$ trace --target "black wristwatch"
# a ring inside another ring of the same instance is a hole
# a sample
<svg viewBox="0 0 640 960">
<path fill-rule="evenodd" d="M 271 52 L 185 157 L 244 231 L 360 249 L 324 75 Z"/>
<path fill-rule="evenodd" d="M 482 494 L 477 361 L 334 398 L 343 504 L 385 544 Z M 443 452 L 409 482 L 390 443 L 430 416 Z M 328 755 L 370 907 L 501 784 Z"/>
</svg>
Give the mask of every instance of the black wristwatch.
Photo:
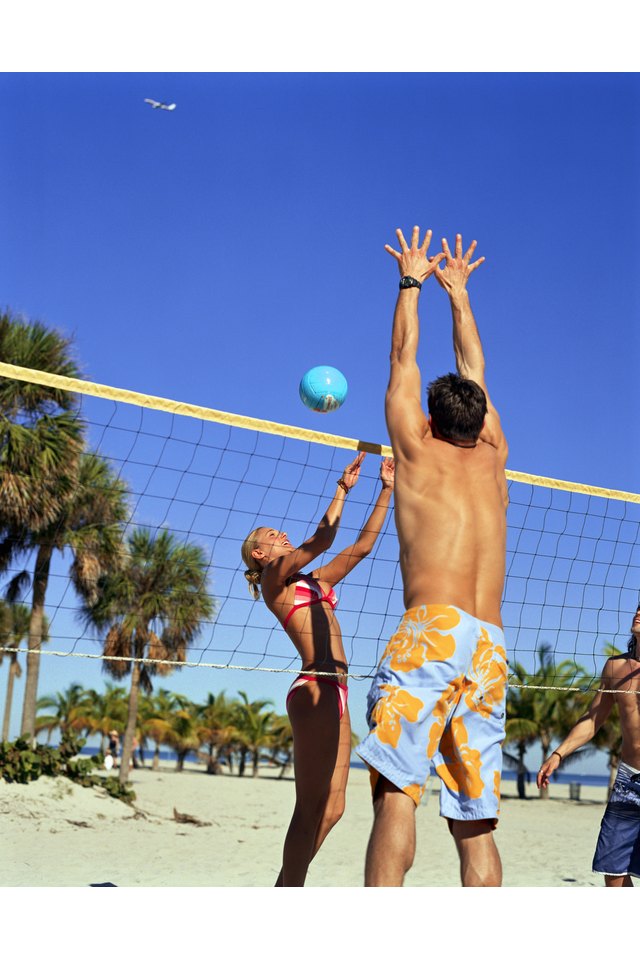
<svg viewBox="0 0 640 960">
<path fill-rule="evenodd" d="M 405 276 L 400 279 L 399 286 L 400 290 L 409 288 L 414 287 L 421 289 L 422 285 L 419 281 L 414 278 L 410 276 Z"/>
</svg>

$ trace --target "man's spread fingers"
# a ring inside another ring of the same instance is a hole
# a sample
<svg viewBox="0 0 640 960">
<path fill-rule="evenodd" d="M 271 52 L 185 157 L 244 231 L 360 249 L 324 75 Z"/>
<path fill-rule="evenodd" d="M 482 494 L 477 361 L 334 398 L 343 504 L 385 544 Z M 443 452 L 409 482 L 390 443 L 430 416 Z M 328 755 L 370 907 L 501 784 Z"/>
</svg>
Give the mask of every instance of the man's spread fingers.
<svg viewBox="0 0 640 960">
<path fill-rule="evenodd" d="M 477 245 L 477 240 L 473 240 L 469 248 L 463 258 L 464 262 L 468 264 L 471 259 L 474 250 Z"/>
<path fill-rule="evenodd" d="M 401 248 L 402 251 L 404 252 L 408 251 L 409 248 L 407 244 L 401 229 L 399 227 L 396 231 Z"/>
</svg>

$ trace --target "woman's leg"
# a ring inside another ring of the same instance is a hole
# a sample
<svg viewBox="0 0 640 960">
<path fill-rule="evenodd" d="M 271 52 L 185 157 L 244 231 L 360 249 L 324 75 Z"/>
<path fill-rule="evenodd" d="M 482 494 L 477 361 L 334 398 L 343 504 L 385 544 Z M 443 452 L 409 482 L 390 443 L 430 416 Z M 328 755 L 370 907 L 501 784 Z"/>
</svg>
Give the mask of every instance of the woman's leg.
<svg viewBox="0 0 640 960">
<path fill-rule="evenodd" d="M 351 754 L 351 727 L 348 707 L 346 707 L 340 722 L 338 753 L 326 803 L 316 836 L 313 857 L 317 853 L 326 837 L 343 815 L 345 807 L 345 798 L 347 782 L 349 774 Z"/>
<path fill-rule="evenodd" d="M 276 885 L 289 886 L 303 886 L 310 862 L 319 846 L 317 841 L 327 806 L 339 752 L 341 728 L 336 692 L 333 686 L 319 682 L 310 682 L 297 689 L 289 704 L 288 710 L 293 732 L 296 803 L 284 844 L 283 868 Z"/>
</svg>

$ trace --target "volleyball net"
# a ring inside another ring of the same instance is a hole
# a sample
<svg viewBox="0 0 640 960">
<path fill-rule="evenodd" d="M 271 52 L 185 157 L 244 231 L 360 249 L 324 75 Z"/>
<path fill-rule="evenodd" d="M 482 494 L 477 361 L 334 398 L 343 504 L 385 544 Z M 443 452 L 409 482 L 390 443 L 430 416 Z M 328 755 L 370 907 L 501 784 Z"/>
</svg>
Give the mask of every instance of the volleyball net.
<svg viewBox="0 0 640 960">
<path fill-rule="evenodd" d="M 203 622 L 180 665 L 216 669 L 298 673 L 298 659 L 294 646 L 263 602 L 255 602 L 248 591 L 239 550 L 248 533 L 260 525 L 287 531 L 291 543 L 302 543 L 314 530 L 335 491 L 335 482 L 358 449 L 368 451 L 358 482 L 348 499 L 329 559 L 355 540 L 378 496 L 380 456 L 391 456 L 391 449 L 384 445 L 278 424 L 0 363 L 0 376 L 70 391 L 79 398 L 79 415 L 86 426 L 87 450 L 97 453 L 128 486 L 129 516 L 121 531 L 125 540 L 138 527 L 156 534 L 167 529 L 178 542 L 198 545 L 205 556 L 208 591 L 215 601 L 215 616 Z M 506 580 L 502 609 L 508 658 L 520 666 L 517 682 L 535 684 L 541 658 L 558 665 L 570 660 L 581 666 L 580 675 L 562 670 L 546 675 L 545 682 L 564 690 L 596 684 L 612 647 L 625 650 L 640 585 L 640 495 L 508 471 L 509 494 Z M 404 610 L 393 505 L 373 550 L 338 587 L 340 624 L 351 678 L 372 677 L 378 661 Z M 42 655 L 104 659 L 104 634 L 79 622 L 79 607 L 70 576 L 71 558 L 66 551 L 54 555 L 46 600 L 50 637 Z M 0 591 L 17 570 L 6 570 Z"/>
</svg>

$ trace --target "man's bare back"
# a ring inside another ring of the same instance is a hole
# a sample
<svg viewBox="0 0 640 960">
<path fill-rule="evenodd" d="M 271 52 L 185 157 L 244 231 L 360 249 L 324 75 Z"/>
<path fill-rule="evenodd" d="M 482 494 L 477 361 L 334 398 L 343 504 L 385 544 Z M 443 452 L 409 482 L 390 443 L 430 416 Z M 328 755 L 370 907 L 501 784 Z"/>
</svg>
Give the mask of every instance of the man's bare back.
<svg viewBox="0 0 640 960">
<path fill-rule="evenodd" d="M 431 435 L 408 457 L 398 457 L 396 467 L 396 497 L 395 516 L 400 546 L 400 561 L 403 578 L 405 609 L 425 603 L 446 603 L 455 605 L 481 620 L 502 626 L 500 608 L 505 572 L 506 530 L 506 488 L 504 468 L 494 447 L 482 441 L 470 448 L 459 447 Z"/>
<path fill-rule="evenodd" d="M 443 240 L 445 267 L 434 274 L 449 296 L 452 311 L 454 348 L 458 375 L 480 389 L 486 412 L 480 433 L 465 442 L 445 433 L 430 414 L 428 418 L 421 407 L 421 380 L 416 358 L 418 323 L 417 314 L 418 290 L 404 290 L 397 304 L 392 337 L 391 372 L 386 398 L 386 415 L 396 461 L 396 517 L 406 609 L 430 602 L 453 604 L 479 619 L 502 627 L 500 608 L 505 572 L 507 485 L 504 471 L 508 450 L 497 412 L 489 397 L 484 376 L 484 354 L 466 288 L 469 276 L 484 258 L 471 263 L 475 240 L 463 258 L 461 236 L 457 236 L 454 257 Z M 415 229 L 410 250 L 401 238 L 402 253 L 394 252 L 402 271 L 414 276 L 422 265 Z M 452 397 L 453 409 L 459 409 L 463 397 Z"/>
<path fill-rule="evenodd" d="M 400 252 L 385 246 L 397 261 L 401 277 L 393 324 L 389 380 L 385 401 L 385 413 L 396 465 L 395 511 L 406 612 L 383 652 L 368 697 L 369 734 L 356 750 L 371 769 L 374 792 L 374 825 L 367 852 L 365 879 L 366 886 L 401 885 L 413 859 L 415 847 L 415 812 L 432 765 L 441 779 L 440 812 L 447 820 L 459 854 L 463 885 L 501 885 L 500 858 L 492 834 L 497 822 L 504 733 L 506 661 L 500 611 L 505 572 L 507 491 L 505 473 L 507 446 L 497 413 L 486 392 L 483 351 L 466 288 L 468 278 L 485 258 L 472 262 L 475 240 L 463 256 L 461 234 L 456 237 L 455 256 L 443 239 L 443 253 L 429 258 L 430 230 L 419 247 L 419 228 L 414 226 L 410 248 L 399 229 Z M 418 301 L 422 285 L 433 273 L 450 298 L 453 324 L 453 341 L 457 372 L 443 375 L 429 384 L 427 416 L 423 408 L 421 378 L 416 356 L 419 334 Z M 489 664 L 495 682 L 489 694 L 491 710 L 486 714 L 485 693 L 461 698 L 462 689 L 476 689 L 479 661 Z"/>
</svg>

